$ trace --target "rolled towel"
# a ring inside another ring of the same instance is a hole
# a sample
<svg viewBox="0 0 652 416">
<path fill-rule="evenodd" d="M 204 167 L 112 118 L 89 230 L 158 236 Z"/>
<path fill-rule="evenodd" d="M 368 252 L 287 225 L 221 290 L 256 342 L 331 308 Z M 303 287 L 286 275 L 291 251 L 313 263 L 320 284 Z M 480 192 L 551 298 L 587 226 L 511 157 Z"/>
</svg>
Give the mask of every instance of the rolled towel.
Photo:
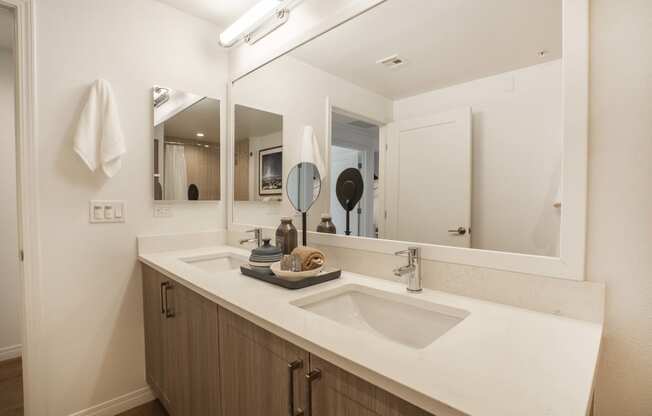
<svg viewBox="0 0 652 416">
<path fill-rule="evenodd" d="M 291 254 L 296 255 L 300 258 L 302 270 L 303 271 L 313 270 L 323 266 L 325 263 L 325 256 L 320 250 L 310 247 L 298 247 L 293 250 Z"/>
</svg>

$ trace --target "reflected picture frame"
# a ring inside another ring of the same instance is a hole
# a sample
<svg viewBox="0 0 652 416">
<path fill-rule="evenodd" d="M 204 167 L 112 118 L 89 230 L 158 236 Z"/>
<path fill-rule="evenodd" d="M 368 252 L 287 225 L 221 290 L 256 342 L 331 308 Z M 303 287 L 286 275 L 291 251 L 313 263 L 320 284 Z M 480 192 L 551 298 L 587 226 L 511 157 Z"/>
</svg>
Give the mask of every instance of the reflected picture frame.
<svg viewBox="0 0 652 416">
<path fill-rule="evenodd" d="M 283 146 L 276 146 L 269 148 L 263 149 L 258 152 L 258 194 L 261 196 L 278 196 L 282 195 L 283 189 Z"/>
</svg>

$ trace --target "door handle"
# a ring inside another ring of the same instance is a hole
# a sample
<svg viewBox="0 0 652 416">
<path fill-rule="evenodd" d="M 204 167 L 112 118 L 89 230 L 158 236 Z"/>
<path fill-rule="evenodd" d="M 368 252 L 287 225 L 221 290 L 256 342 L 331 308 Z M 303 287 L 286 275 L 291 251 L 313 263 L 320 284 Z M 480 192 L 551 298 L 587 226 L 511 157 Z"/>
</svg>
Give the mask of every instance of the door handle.
<svg viewBox="0 0 652 416">
<path fill-rule="evenodd" d="M 448 233 L 453 234 L 460 235 L 464 235 L 467 233 L 467 229 L 465 227 L 461 227 L 461 226 L 456 229 L 454 229 L 448 230 Z"/>
<path fill-rule="evenodd" d="M 288 416 L 303 416 L 304 414 L 303 410 L 299 408 L 295 414 L 294 391 L 294 375 L 295 371 L 303 367 L 303 360 L 297 360 L 288 364 L 288 378 L 289 382 L 288 391 Z"/>
<path fill-rule="evenodd" d="M 306 375 L 307 386 L 306 395 L 306 409 L 305 416 L 312 416 L 312 388 L 313 382 L 321 378 L 321 370 L 315 369 Z"/>
</svg>

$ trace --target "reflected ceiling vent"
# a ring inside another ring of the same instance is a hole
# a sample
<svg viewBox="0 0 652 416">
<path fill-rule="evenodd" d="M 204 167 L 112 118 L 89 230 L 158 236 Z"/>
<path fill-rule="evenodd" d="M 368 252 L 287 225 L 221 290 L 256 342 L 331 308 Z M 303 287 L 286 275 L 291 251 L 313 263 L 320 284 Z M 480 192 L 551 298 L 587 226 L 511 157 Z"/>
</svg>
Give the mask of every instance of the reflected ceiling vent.
<svg viewBox="0 0 652 416">
<path fill-rule="evenodd" d="M 375 62 L 384 66 L 391 69 L 395 69 L 405 65 L 407 61 L 398 55 L 396 54 L 379 60 Z"/>
<path fill-rule="evenodd" d="M 365 129 L 370 128 L 376 127 L 376 126 L 370 123 L 364 122 L 366 121 L 357 120 L 355 121 L 349 123 L 349 124 L 356 127 Z"/>
</svg>

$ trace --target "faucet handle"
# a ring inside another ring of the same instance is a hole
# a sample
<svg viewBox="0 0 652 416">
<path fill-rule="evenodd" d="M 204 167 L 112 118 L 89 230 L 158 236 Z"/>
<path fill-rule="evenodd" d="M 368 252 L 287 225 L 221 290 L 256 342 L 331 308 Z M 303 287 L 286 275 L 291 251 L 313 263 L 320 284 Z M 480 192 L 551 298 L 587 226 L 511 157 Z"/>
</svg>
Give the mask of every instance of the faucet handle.
<svg viewBox="0 0 652 416">
<path fill-rule="evenodd" d="M 262 246 L 262 242 L 263 232 L 262 228 L 253 228 L 255 229 L 247 230 L 246 233 L 253 233 L 254 235 L 253 239 L 245 239 L 240 241 L 240 244 L 244 244 L 250 242 L 255 242 L 257 247 L 261 247 Z"/>
<path fill-rule="evenodd" d="M 422 250 L 418 247 L 408 247 L 408 249 L 396 252 L 395 253 L 396 256 L 406 255 L 409 257 L 420 257 L 420 250 Z"/>
</svg>

